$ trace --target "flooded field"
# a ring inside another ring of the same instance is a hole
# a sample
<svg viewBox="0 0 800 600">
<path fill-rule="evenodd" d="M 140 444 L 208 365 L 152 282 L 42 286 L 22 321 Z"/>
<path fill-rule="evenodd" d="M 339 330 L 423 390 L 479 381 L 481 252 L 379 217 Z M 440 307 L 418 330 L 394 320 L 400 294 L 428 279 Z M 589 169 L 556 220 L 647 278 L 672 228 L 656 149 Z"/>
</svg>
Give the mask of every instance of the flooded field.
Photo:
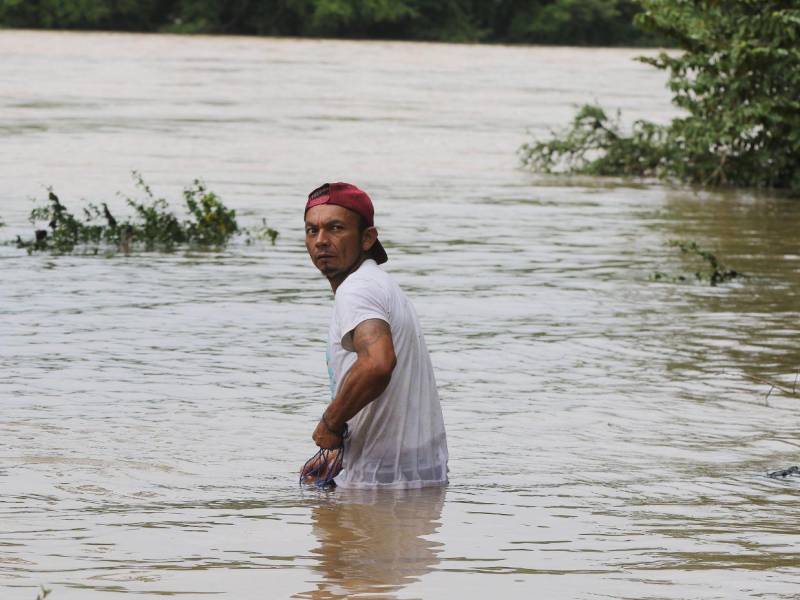
<svg viewBox="0 0 800 600">
<path fill-rule="evenodd" d="M 519 169 L 514 152 L 522 142 L 567 122 L 578 104 L 596 100 L 633 118 L 669 119 L 673 115 L 662 75 L 632 59 L 638 51 L 615 50 L 1 31 L 0 47 L 0 240 L 32 235 L 27 213 L 50 184 L 73 209 L 91 200 L 124 212 L 124 200 L 114 192 L 134 193 L 130 170 L 140 170 L 156 192 L 177 201 L 181 188 L 199 176 L 250 226 L 265 220 L 280 232 L 277 244 L 236 242 L 221 252 L 142 253 L 109 257 L 32 255 L 5 244 L 0 252 L 0 599 L 34 600 L 41 584 L 53 590 L 50 600 L 211 596 L 230 599 L 297 598 L 790 599 L 800 594 L 800 477 L 773 480 L 765 473 L 800 463 L 799 401 L 752 378 L 793 386 L 800 364 L 800 202 L 743 192 L 703 192 L 606 180 L 537 178 Z M 398 493 L 318 492 L 298 489 L 296 471 L 315 449 L 309 435 L 328 398 L 324 348 L 332 294 L 304 253 L 301 218 L 306 193 L 327 180 L 353 181 L 372 194 L 391 272 L 415 301 L 436 369 L 449 438 L 451 483 L 446 489 Z M 671 239 L 695 240 L 748 277 L 715 288 L 690 280 L 696 266 L 668 245 Z M 656 271 L 691 276 L 684 284 L 651 281 Z"/>
</svg>

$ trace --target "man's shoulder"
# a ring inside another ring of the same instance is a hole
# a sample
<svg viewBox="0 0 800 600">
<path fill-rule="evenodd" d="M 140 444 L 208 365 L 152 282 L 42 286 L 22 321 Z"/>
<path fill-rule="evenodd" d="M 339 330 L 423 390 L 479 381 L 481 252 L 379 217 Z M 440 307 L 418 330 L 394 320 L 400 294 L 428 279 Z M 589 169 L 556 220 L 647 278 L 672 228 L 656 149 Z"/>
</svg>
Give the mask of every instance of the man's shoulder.
<svg viewBox="0 0 800 600">
<path fill-rule="evenodd" d="M 359 298 L 371 298 L 387 306 L 394 303 L 393 299 L 404 294 L 391 275 L 385 271 L 371 259 L 363 264 L 342 283 L 337 290 L 335 297 L 336 304 L 346 303 Z"/>
<path fill-rule="evenodd" d="M 367 289 L 386 289 L 394 282 L 389 274 L 376 264 L 374 260 L 370 259 L 362 264 L 357 270 L 346 278 L 339 288 L 348 291 L 366 288 Z"/>
</svg>

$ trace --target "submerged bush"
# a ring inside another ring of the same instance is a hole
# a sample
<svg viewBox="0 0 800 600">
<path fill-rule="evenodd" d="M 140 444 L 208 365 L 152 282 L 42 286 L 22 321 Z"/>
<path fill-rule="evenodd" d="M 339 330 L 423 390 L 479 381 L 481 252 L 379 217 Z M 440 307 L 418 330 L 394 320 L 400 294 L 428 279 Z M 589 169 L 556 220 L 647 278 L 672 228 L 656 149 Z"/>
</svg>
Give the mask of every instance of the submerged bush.
<svg viewBox="0 0 800 600">
<path fill-rule="evenodd" d="M 800 6 L 792 0 L 642 0 L 644 11 L 637 18 L 639 24 L 668 38 L 683 51 L 678 55 L 663 53 L 654 58 L 642 57 L 638 59 L 668 73 L 674 103 L 688 114 L 664 126 L 638 120 L 628 134 L 623 132 L 617 120 L 610 119 L 599 106 L 583 106 L 568 130 L 548 141 L 531 143 L 520 148 L 523 162 L 537 171 L 630 176 L 655 176 L 706 185 L 728 185 L 785 189 L 800 195 Z"/>
<path fill-rule="evenodd" d="M 36 597 L 36 600 L 45 600 L 50 594 L 52 590 L 43 586 L 40 586 L 40 589 Z"/>
<path fill-rule="evenodd" d="M 274 245 L 279 234 L 278 231 L 268 226 L 266 219 L 262 219 L 262 224 L 253 228 L 247 230 L 247 243 L 251 243 L 255 240 L 260 240 L 264 241 L 268 239 L 272 245 Z"/>
<path fill-rule="evenodd" d="M 670 240 L 668 245 L 678 248 L 682 255 L 699 262 L 697 268 L 693 274 L 695 280 L 707 283 L 712 286 L 727 282 L 737 278 L 746 277 L 743 273 L 730 269 L 723 265 L 716 255 L 702 248 L 694 241 Z M 691 279 L 684 275 L 671 275 L 661 272 L 656 272 L 651 275 L 651 280 L 658 281 L 685 282 Z"/>
<path fill-rule="evenodd" d="M 631 174 L 642 176 L 658 175 L 665 164 L 664 147 L 665 130 L 647 121 L 636 121 L 631 136 L 625 136 L 619 122 L 619 114 L 613 121 L 599 106 L 585 105 L 578 112 L 567 130 L 550 140 L 523 145 L 521 151 L 524 162 L 536 171 L 547 173 L 567 172 L 602 176 L 606 175 Z"/>
<path fill-rule="evenodd" d="M 237 223 L 235 210 L 227 208 L 215 193 L 211 192 L 198 179 L 182 192 L 188 218 L 182 220 L 172 212 L 166 199 L 156 197 L 138 173 L 134 173 L 136 185 L 144 194 L 144 199 L 125 198 L 134 213 L 120 221 L 111 213 L 106 203 L 86 205 L 79 217 L 69 211 L 52 189 L 48 190 L 48 202 L 31 210 L 29 219 L 32 224 L 47 222 L 46 228 L 36 230 L 33 240 L 17 239 L 17 246 L 29 251 L 49 251 L 57 253 L 70 253 L 79 248 L 86 252 L 96 253 L 102 248 L 127 252 L 138 249 L 149 251 L 156 250 L 169 251 L 180 245 L 189 245 L 202 248 L 222 248 L 239 232 L 251 234 L 241 229 Z M 273 244 L 279 233 L 267 227 L 264 220 L 263 227 Z"/>
<path fill-rule="evenodd" d="M 195 180 L 193 187 L 184 190 L 183 195 L 189 213 L 192 218 L 186 222 L 185 233 L 188 240 L 201 246 L 223 246 L 233 234 L 240 230 L 235 219 L 235 211 L 226 208 L 215 194 L 207 190 L 201 182 Z"/>
</svg>

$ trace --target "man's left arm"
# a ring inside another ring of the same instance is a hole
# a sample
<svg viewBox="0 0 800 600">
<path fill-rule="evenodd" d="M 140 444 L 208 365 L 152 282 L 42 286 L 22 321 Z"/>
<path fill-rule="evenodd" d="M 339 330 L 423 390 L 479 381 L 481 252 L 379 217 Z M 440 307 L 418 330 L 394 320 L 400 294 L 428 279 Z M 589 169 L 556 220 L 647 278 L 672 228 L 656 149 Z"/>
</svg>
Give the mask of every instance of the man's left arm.
<svg viewBox="0 0 800 600">
<path fill-rule="evenodd" d="M 381 319 L 367 319 L 356 326 L 352 333 L 352 343 L 357 359 L 339 386 L 336 396 L 324 413 L 312 436 L 316 444 L 322 448 L 335 448 L 341 446 L 342 438 L 341 433 L 348 421 L 383 392 L 389 384 L 396 363 L 396 359 L 390 327 L 388 323 Z"/>
</svg>

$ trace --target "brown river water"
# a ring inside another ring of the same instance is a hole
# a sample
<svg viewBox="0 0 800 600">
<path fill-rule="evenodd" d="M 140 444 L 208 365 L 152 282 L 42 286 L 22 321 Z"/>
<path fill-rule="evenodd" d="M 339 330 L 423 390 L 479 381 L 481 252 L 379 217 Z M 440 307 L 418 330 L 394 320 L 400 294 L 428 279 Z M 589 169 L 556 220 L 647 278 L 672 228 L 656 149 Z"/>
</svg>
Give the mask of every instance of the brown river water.
<svg viewBox="0 0 800 600">
<path fill-rule="evenodd" d="M 800 463 L 797 399 L 750 378 L 763 378 L 791 388 L 800 364 L 800 202 L 748 192 L 696 192 L 663 184 L 536 177 L 520 169 L 514 151 L 530 137 L 566 123 L 578 104 L 594 100 L 631 118 L 669 119 L 674 115 L 661 73 L 632 60 L 638 51 L 615 50 L 0 31 L 0 239 L 32 234 L 26 214 L 50 184 L 71 207 L 104 200 L 122 212 L 120 192 L 134 193 L 129 171 L 139 169 L 157 193 L 177 201 L 181 188 L 200 176 L 250 226 L 266 221 L 281 232 L 277 244 L 236 242 L 223 251 L 87 256 L 29 255 L 9 244 L 0 250 L 0 600 L 34 600 L 40 584 L 52 589 L 51 600 L 178 597 L 263 598 L 672 599 L 800 598 L 800 478 L 770 479 L 765 473 Z M 332 294 L 306 257 L 301 233 L 304 195 L 327 180 L 353 181 L 372 193 L 391 272 L 412 297 L 422 320 L 440 388 L 451 453 L 449 488 L 408 493 L 328 493 L 299 489 L 295 472 L 315 449 L 309 435 L 326 401 L 325 339 Z M 695 240 L 749 277 L 718 286 L 650 281 L 652 272 L 692 273 L 696 266 L 668 245 L 670 239 Z"/>
</svg>

